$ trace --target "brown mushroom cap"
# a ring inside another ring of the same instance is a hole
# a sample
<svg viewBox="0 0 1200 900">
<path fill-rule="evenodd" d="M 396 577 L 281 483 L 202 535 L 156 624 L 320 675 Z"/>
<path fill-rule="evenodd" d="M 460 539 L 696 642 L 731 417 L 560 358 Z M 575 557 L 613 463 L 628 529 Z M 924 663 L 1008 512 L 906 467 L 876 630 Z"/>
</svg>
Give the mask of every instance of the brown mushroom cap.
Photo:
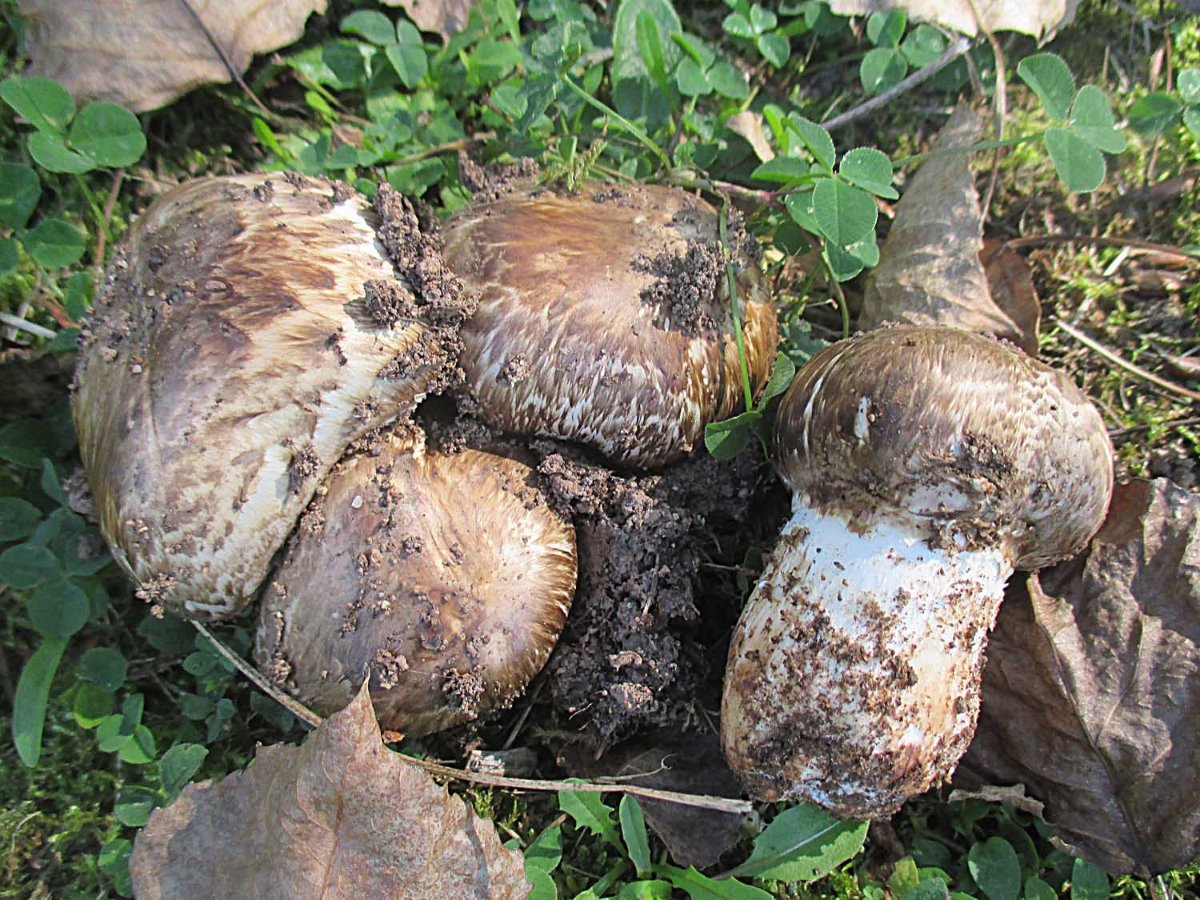
<svg viewBox="0 0 1200 900">
<path fill-rule="evenodd" d="M 571 525 L 547 505 L 533 469 L 513 459 L 472 449 L 449 455 L 426 453 L 420 443 L 393 434 L 378 447 L 340 463 L 314 501 L 263 598 L 255 655 L 266 672 L 320 714 L 346 706 L 369 671 L 374 704 L 384 727 L 418 736 L 469 720 L 485 709 L 508 705 L 543 666 L 566 620 L 576 582 L 575 535 Z"/>
<path fill-rule="evenodd" d="M 641 466 L 656 466 L 685 455 L 702 435 L 705 424 L 733 413 L 742 399 L 738 353 L 732 330 L 726 275 L 718 235 L 718 214 L 709 204 L 681 190 L 645 185 L 615 187 L 590 182 L 575 196 L 537 189 L 470 206 L 452 218 L 445 230 L 447 265 L 481 296 L 478 311 L 462 330 L 467 385 L 488 422 L 507 431 L 573 439 L 594 445 L 612 459 Z M 757 266 L 742 244 L 735 249 L 736 282 L 751 382 L 764 382 L 774 361 L 777 333 L 775 314 Z"/>
<path fill-rule="evenodd" d="M 133 227 L 115 256 L 82 343 L 76 376 L 75 421 L 104 536 L 148 597 L 187 617 L 217 617 L 232 614 L 249 602 L 320 481 L 354 439 L 413 407 L 425 393 L 443 382 L 454 361 L 429 344 L 430 328 L 416 311 L 408 285 L 398 277 L 376 234 L 380 220 L 350 188 L 298 176 L 243 176 L 192 181 L 159 197 Z"/>
<path fill-rule="evenodd" d="M 781 402 L 774 432 L 780 469 L 792 489 L 818 505 L 875 512 L 892 508 L 927 521 L 933 541 L 958 546 L 1003 545 L 1015 568 L 1036 569 L 1070 556 L 1083 547 L 1103 521 L 1113 486 L 1112 450 L 1102 419 L 1087 397 L 1067 376 L 991 338 L 945 327 L 897 326 L 870 331 L 824 349 L 802 369 Z"/>
</svg>

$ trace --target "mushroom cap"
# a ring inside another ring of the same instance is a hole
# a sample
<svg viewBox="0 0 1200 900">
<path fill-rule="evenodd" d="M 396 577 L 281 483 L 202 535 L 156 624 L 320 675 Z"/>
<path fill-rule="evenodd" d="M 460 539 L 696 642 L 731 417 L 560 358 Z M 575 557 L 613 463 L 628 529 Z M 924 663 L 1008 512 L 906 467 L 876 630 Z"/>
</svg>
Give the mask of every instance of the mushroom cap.
<svg viewBox="0 0 1200 900">
<path fill-rule="evenodd" d="M 781 473 L 793 490 L 821 508 L 839 507 L 849 518 L 887 514 L 911 515 L 927 524 L 929 544 L 959 549 L 999 545 L 1016 568 L 1036 569 L 1076 553 L 1102 524 L 1113 486 L 1112 450 L 1103 422 L 1088 398 L 1067 376 L 994 339 L 945 327 L 892 326 L 865 333 L 823 349 L 801 370 L 780 404 L 774 440 Z"/>
<path fill-rule="evenodd" d="M 570 439 L 592 444 L 612 459 L 640 466 L 657 466 L 685 455 L 702 435 L 705 424 L 733 413 L 742 398 L 738 353 L 731 322 L 728 284 L 718 234 L 718 213 L 711 205 L 679 189 L 647 185 L 614 186 L 588 182 L 577 195 L 536 189 L 469 206 L 450 220 L 445 230 L 445 255 L 450 268 L 480 295 L 478 311 L 462 330 L 467 388 L 478 401 L 481 415 L 493 425 L 512 432 Z M 766 380 L 774 360 L 777 337 L 776 317 L 748 238 L 731 247 L 749 372 L 755 386 Z"/>
<path fill-rule="evenodd" d="M 216 618 L 233 614 L 249 602 L 318 484 L 354 439 L 414 407 L 424 394 L 444 382 L 455 361 L 430 346 L 433 328 L 423 321 L 376 235 L 380 219 L 349 187 L 297 176 L 249 175 L 191 181 L 160 196 L 133 226 L 115 256 L 82 342 L 76 374 L 74 417 L 103 532 L 119 561 L 142 586 L 143 595 L 184 616 Z M 402 315 L 376 315 L 383 297 Z"/>
<path fill-rule="evenodd" d="M 263 598 L 255 647 L 260 667 L 318 713 L 327 714 L 349 703 L 369 670 L 373 700 L 383 726 L 414 736 L 473 719 L 481 710 L 510 704 L 545 663 L 566 620 L 576 584 L 575 534 L 571 524 L 547 505 L 535 472 L 520 461 L 476 449 L 445 455 L 426 453 L 421 443 L 395 433 L 367 452 L 348 458 L 336 468 L 306 514 Z"/>
</svg>

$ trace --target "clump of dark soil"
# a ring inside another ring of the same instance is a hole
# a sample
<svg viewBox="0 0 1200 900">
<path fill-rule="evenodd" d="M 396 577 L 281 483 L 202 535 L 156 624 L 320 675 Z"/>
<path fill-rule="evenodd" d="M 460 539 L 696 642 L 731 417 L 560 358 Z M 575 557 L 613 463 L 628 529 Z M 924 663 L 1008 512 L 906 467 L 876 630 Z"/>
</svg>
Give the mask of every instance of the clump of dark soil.
<svg viewBox="0 0 1200 900">
<path fill-rule="evenodd" d="M 554 704 L 574 726 L 585 725 L 601 749 L 632 732 L 654 727 L 680 728 L 696 721 L 704 704 L 716 701 L 725 646 L 742 598 L 730 582 L 705 576 L 705 566 L 735 567 L 741 564 L 756 534 L 751 528 L 777 529 L 779 522 L 764 522 L 761 499 L 776 484 L 760 453 L 750 449 L 732 462 L 719 462 L 701 453 L 654 475 L 619 474 L 588 460 L 575 448 L 553 441 L 533 442 L 551 501 L 575 519 L 579 564 L 577 594 L 567 626 L 547 669 Z"/>
<path fill-rule="evenodd" d="M 698 241 L 690 241 L 684 253 L 664 252 L 653 258 L 642 257 L 635 261 L 634 267 L 655 276 L 655 281 L 640 294 L 642 301 L 658 311 L 660 316 L 672 327 L 686 335 L 712 334 L 718 325 L 712 314 L 714 300 L 719 294 L 718 287 L 725 270 L 720 245 Z"/>
<path fill-rule="evenodd" d="M 459 178 L 462 185 L 473 193 L 475 202 L 487 203 L 493 202 L 517 190 L 530 185 L 540 172 L 537 162 L 531 158 L 523 158 L 512 163 L 495 163 L 484 166 L 479 164 L 464 152 L 460 152 L 458 159 Z"/>
</svg>

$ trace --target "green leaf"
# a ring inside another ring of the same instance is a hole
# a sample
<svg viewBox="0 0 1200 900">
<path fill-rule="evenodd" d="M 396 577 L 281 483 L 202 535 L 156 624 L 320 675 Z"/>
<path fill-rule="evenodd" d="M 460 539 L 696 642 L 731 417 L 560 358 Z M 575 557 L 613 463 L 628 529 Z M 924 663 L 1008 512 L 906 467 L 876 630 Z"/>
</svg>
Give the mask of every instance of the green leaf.
<svg viewBox="0 0 1200 900">
<path fill-rule="evenodd" d="M 20 256 L 17 241 L 12 238 L 0 238 L 0 275 L 6 274 L 18 265 Z"/>
<path fill-rule="evenodd" d="M 350 14 L 341 21 L 340 29 L 343 33 L 359 35 L 371 43 L 380 46 L 387 46 L 397 43 L 397 31 L 391 20 L 384 14 L 376 10 L 361 10 Z"/>
<path fill-rule="evenodd" d="M 90 617 L 91 605 L 85 592 L 76 584 L 64 578 L 44 585 L 35 592 L 28 602 L 28 613 L 34 628 L 46 638 L 67 638 L 81 630 Z"/>
<path fill-rule="evenodd" d="M 938 58 L 946 49 L 946 38 L 935 28 L 929 25 L 921 24 L 909 32 L 900 45 L 900 49 L 911 66 L 915 68 L 922 68 L 928 65 Z"/>
<path fill-rule="evenodd" d="M 790 43 L 787 37 L 777 32 L 761 34 L 756 40 L 756 47 L 765 60 L 776 68 L 782 68 L 787 62 L 790 56 Z"/>
<path fill-rule="evenodd" d="M 1052 53 L 1039 53 L 1021 60 L 1017 67 L 1017 74 L 1034 92 L 1050 117 L 1057 120 L 1065 120 L 1068 115 L 1075 92 L 1074 78 L 1069 68 L 1062 58 Z"/>
<path fill-rule="evenodd" d="M 716 54 L 709 45 L 694 35 L 687 33 L 673 33 L 670 38 L 682 48 L 687 56 L 703 70 L 707 69 L 712 66 L 716 59 Z"/>
<path fill-rule="evenodd" d="M 146 148 L 146 140 L 136 116 L 124 107 L 115 103 L 100 101 L 87 104 L 78 114 L 71 126 L 68 142 L 72 149 L 93 161 L 98 166 L 118 168 L 131 165 L 140 159 Z"/>
<path fill-rule="evenodd" d="M 670 900 L 672 893 L 672 888 L 669 882 L 660 880 L 634 882 L 623 885 L 617 895 L 617 900 Z"/>
<path fill-rule="evenodd" d="M 789 115 L 786 121 L 789 128 L 797 135 L 819 165 L 832 173 L 836 154 L 834 143 L 827 130 L 818 124 L 795 113 Z"/>
<path fill-rule="evenodd" d="M 749 410 L 728 419 L 707 424 L 704 433 L 705 446 L 711 456 L 719 460 L 731 459 L 741 452 L 754 434 L 754 428 L 761 419 L 762 414 L 755 410 Z"/>
<path fill-rule="evenodd" d="M 1077 92 L 1067 126 L 1071 131 L 1096 148 L 1107 153 L 1120 153 L 1124 151 L 1127 143 L 1124 135 L 1118 131 L 1106 96 L 1101 89 L 1093 85 L 1085 85 Z"/>
<path fill-rule="evenodd" d="M 907 73 L 908 64 L 904 54 L 897 49 L 890 48 L 875 48 L 867 52 L 861 63 L 859 71 L 861 84 L 868 95 L 875 95 L 888 90 L 900 82 Z"/>
<path fill-rule="evenodd" d="M 69 93 L 57 83 L 49 79 L 35 76 L 13 76 L 0 83 L 0 98 L 37 129 L 53 132 L 61 132 L 75 113 L 75 104 Z"/>
<path fill-rule="evenodd" d="M 751 177 L 757 180 L 787 184 L 796 182 L 808 175 L 810 168 L 806 163 L 794 157 L 777 156 L 759 165 L 753 172 Z"/>
<path fill-rule="evenodd" d="M 125 682 L 128 670 L 128 661 L 119 651 L 104 647 L 96 647 L 89 650 L 80 661 L 78 672 L 80 678 L 103 687 L 111 691 L 119 689 Z"/>
<path fill-rule="evenodd" d="M 141 765 L 153 761 L 157 752 L 155 739 L 153 733 L 144 725 L 139 724 L 134 730 L 129 740 L 123 744 L 117 752 L 121 761 L 134 765 Z"/>
<path fill-rule="evenodd" d="M 38 264 L 47 269 L 58 269 L 74 264 L 83 256 L 86 246 L 84 237 L 75 227 L 60 219 L 53 218 L 44 220 L 37 226 L 24 234 L 22 241 L 27 252 Z"/>
<path fill-rule="evenodd" d="M 507 41 L 485 40 L 480 43 L 468 58 L 472 66 L 481 69 L 496 70 L 499 74 L 495 77 L 500 77 L 523 61 L 522 53 L 516 45 Z"/>
<path fill-rule="evenodd" d="M 739 69 L 728 62 L 722 60 L 714 64 L 707 75 L 717 93 L 724 97 L 735 100 L 742 100 L 749 96 L 749 86 L 745 76 Z"/>
<path fill-rule="evenodd" d="M 1045 133 L 1044 142 L 1057 172 L 1069 191 L 1084 193 L 1093 191 L 1103 183 L 1106 171 L 1106 164 L 1100 151 L 1068 129 L 1052 126 Z"/>
<path fill-rule="evenodd" d="M 1092 863 L 1080 858 L 1075 858 L 1072 868 L 1070 882 L 1070 894 L 1071 900 L 1106 900 L 1110 895 L 1110 886 L 1108 877 L 1104 870 Z"/>
<path fill-rule="evenodd" d="M 0 224 L 16 231 L 24 227 L 40 199 L 41 189 L 40 181 L 35 170 L 23 164 L 7 163 L 0 163 Z"/>
<path fill-rule="evenodd" d="M 906 14 L 900 9 L 893 9 L 886 12 L 881 11 L 873 13 L 868 17 L 866 28 L 867 37 L 877 47 L 893 48 L 898 47 L 907 24 Z"/>
<path fill-rule="evenodd" d="M 0 541 L 22 540 L 32 534 L 42 519 L 42 512 L 32 504 L 22 499 L 10 497 L 0 497 Z"/>
<path fill-rule="evenodd" d="M 849 150 L 839 162 L 838 171 L 842 179 L 871 193 L 887 199 L 898 199 L 898 194 L 892 185 L 893 175 L 893 167 L 889 158 L 878 149 L 862 147 Z"/>
<path fill-rule="evenodd" d="M 704 69 L 691 58 L 685 58 L 680 63 L 675 72 L 676 86 L 681 94 L 689 97 L 704 96 L 712 92 L 713 88 Z"/>
<path fill-rule="evenodd" d="M 556 884 L 548 872 L 540 869 L 531 869 L 526 865 L 526 877 L 532 886 L 532 890 L 527 896 L 527 900 L 557 900 L 558 894 Z"/>
<path fill-rule="evenodd" d="M 878 264 L 880 256 L 874 234 L 870 234 L 858 242 L 847 247 L 839 247 L 827 241 L 824 247 L 824 255 L 836 280 L 843 282 L 855 277 L 865 269 Z"/>
<path fill-rule="evenodd" d="M 813 211 L 813 190 L 810 189 L 788 193 L 784 199 L 785 206 L 794 222 L 802 228 L 813 234 L 819 234 L 820 230 Z"/>
<path fill-rule="evenodd" d="M 152 789 L 138 785 L 126 785 L 119 792 L 113 811 L 115 817 L 123 824 L 130 827 L 141 827 L 145 825 L 151 814 L 158 804 L 158 797 Z"/>
<path fill-rule="evenodd" d="M 791 358 L 781 351 L 777 356 L 759 402 L 759 409 L 763 408 L 770 400 L 786 391 L 794 378 L 796 371 L 795 365 Z"/>
<path fill-rule="evenodd" d="M 666 76 L 662 40 L 655 19 L 647 10 L 641 10 L 635 19 L 635 39 L 639 54 L 652 80 L 661 86 L 665 84 Z"/>
<path fill-rule="evenodd" d="M 1040 878 L 1030 875 L 1025 881 L 1023 896 L 1025 900 L 1058 900 L 1058 893 L 1046 882 Z"/>
<path fill-rule="evenodd" d="M 1190 67 L 1179 71 L 1176 81 L 1176 86 L 1181 99 L 1188 105 L 1200 103 L 1200 68 Z"/>
<path fill-rule="evenodd" d="M 1174 125 L 1184 107 L 1182 103 L 1172 95 L 1161 92 L 1154 92 L 1140 98 L 1129 108 L 1128 115 L 1130 127 L 1137 133 L 1147 137 L 1156 137 Z"/>
<path fill-rule="evenodd" d="M 128 867 L 128 863 L 132 850 L 132 844 L 128 839 L 120 838 L 109 842 L 102 847 L 97 858 L 99 868 L 113 880 L 114 888 L 124 897 L 133 897 L 131 878 Z"/>
<path fill-rule="evenodd" d="M 428 73 L 428 58 L 420 39 L 420 34 L 412 24 L 406 21 L 401 21 L 397 27 L 402 43 L 386 47 L 385 53 L 387 58 L 405 86 L 410 89 L 415 88 Z"/>
<path fill-rule="evenodd" d="M 728 34 L 735 37 L 751 40 L 757 36 L 754 28 L 747 17 L 739 13 L 735 12 L 727 15 L 722 24 L 723 30 Z"/>
<path fill-rule="evenodd" d="M 878 208 L 873 198 L 861 189 L 832 178 L 820 180 L 814 187 L 812 204 L 815 218 L 821 233 L 837 246 L 844 247 L 855 243 L 873 232 L 878 216 Z"/>
<path fill-rule="evenodd" d="M 622 836 L 630 861 L 634 863 L 638 876 L 642 876 L 650 870 L 651 861 L 649 844 L 643 814 L 637 800 L 626 793 L 619 802 L 619 817 Z"/>
<path fill-rule="evenodd" d="M 43 459 L 42 474 L 40 481 L 40 486 L 46 496 L 60 506 L 66 506 L 69 501 L 62 487 L 53 463 L 50 459 Z"/>
<path fill-rule="evenodd" d="M 174 799 L 200 768 L 208 754 L 207 747 L 194 743 L 181 743 L 173 746 L 163 755 L 158 765 L 160 782 L 169 799 Z"/>
<path fill-rule="evenodd" d="M 771 895 L 764 891 L 731 878 L 718 880 L 707 877 L 692 867 L 685 870 L 671 865 L 655 866 L 655 873 L 668 880 L 677 888 L 686 892 L 690 900 L 770 900 Z"/>
<path fill-rule="evenodd" d="M 527 870 L 532 867 L 547 872 L 553 871 L 561 862 L 563 847 L 561 825 L 556 825 L 543 831 L 526 849 L 524 856 Z"/>
<path fill-rule="evenodd" d="M 42 459 L 50 453 L 54 445 L 54 436 L 45 421 L 28 418 L 19 418 L 0 428 L 0 458 L 24 467 L 41 469 Z"/>
<path fill-rule="evenodd" d="M 730 873 L 736 876 L 750 876 L 789 882 L 809 882 L 825 876 L 861 851 L 866 837 L 867 823 L 851 820 L 837 820 L 809 803 L 790 808 L 779 814 L 755 840 L 751 856 Z"/>
<path fill-rule="evenodd" d="M 13 702 L 12 723 L 12 733 L 17 753 L 23 764 L 29 767 L 35 767 L 40 756 L 44 723 L 50 688 L 67 644 L 67 639 L 53 638 L 45 641 L 25 663 L 18 682 Z"/>
<path fill-rule="evenodd" d="M 28 544 L 21 544 L 10 548 L 0 555 L 0 580 L 16 590 L 26 590 L 61 576 L 61 566 L 57 558 L 45 547 Z"/>
<path fill-rule="evenodd" d="M 670 35 L 682 30 L 680 19 L 669 0 L 621 0 L 615 15 L 612 34 L 613 57 L 610 72 L 613 83 L 653 76 L 642 57 L 638 42 L 638 21 L 644 15 L 649 16 L 656 26 L 658 35 Z M 664 71 L 672 71 L 682 52 L 674 41 L 660 46 L 663 56 Z"/>
<path fill-rule="evenodd" d="M 755 3 L 750 7 L 749 14 L 750 24 L 756 35 L 761 35 L 772 29 L 774 29 L 777 23 L 777 16 L 773 12 L 759 4 Z"/>
<path fill-rule="evenodd" d="M 62 136 L 49 132 L 37 131 L 28 137 L 28 148 L 35 162 L 48 171 L 57 173 L 78 174 L 87 172 L 95 167 L 91 159 L 67 147 Z"/>
<path fill-rule="evenodd" d="M 1195 141 L 1200 142 L 1200 106 L 1190 106 L 1183 111 L 1182 118 L 1183 123 L 1190 133 Z"/>
<path fill-rule="evenodd" d="M 72 709 L 72 713 L 78 725 L 85 729 L 95 728 L 112 713 L 115 707 L 115 698 L 113 694 L 97 685 L 81 681 L 76 688 Z"/>
<path fill-rule="evenodd" d="M 577 826 L 603 838 L 606 842 L 619 850 L 624 850 L 613 817 L 613 809 L 604 803 L 599 793 L 588 791 L 574 791 L 561 790 L 557 793 L 560 809 L 571 817 Z"/>
<path fill-rule="evenodd" d="M 1021 863 L 1011 844 L 1003 838 L 991 837 L 986 841 L 973 844 L 968 853 L 968 870 L 982 892 L 991 900 L 1018 900 L 1021 889 Z"/>
</svg>

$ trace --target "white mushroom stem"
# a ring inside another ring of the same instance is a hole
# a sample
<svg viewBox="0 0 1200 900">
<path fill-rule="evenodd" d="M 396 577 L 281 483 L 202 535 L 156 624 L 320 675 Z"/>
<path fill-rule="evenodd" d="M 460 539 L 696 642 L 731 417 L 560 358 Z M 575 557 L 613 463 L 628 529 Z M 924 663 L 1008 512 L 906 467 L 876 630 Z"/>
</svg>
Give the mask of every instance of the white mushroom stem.
<svg viewBox="0 0 1200 900">
<path fill-rule="evenodd" d="M 949 775 L 973 735 L 978 709 L 978 687 L 987 633 L 993 625 L 1012 565 L 1000 549 L 931 549 L 929 521 L 896 513 L 848 516 L 843 510 L 819 510 L 800 494 L 793 501 L 794 513 L 740 620 L 730 652 L 721 722 L 726 754 L 754 796 L 770 799 L 808 799 L 844 816 L 880 814 Z"/>
</svg>

